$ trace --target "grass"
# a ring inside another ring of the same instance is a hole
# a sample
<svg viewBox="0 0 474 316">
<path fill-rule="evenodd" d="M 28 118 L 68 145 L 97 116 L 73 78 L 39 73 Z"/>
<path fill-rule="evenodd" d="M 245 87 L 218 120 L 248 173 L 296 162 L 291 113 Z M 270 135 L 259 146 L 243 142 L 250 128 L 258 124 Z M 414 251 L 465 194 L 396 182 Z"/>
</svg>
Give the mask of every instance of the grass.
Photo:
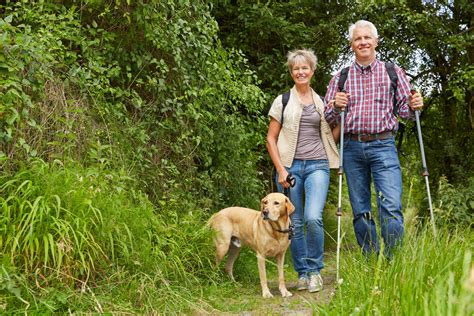
<svg viewBox="0 0 474 316">
<path fill-rule="evenodd" d="M 461 231 L 452 232 L 441 229 L 436 239 L 432 235 L 429 226 L 406 236 L 404 246 L 391 262 L 381 258 L 371 258 L 367 259 L 357 251 L 352 251 L 344 256 L 341 269 L 344 282 L 338 289 L 336 297 L 325 312 L 329 314 L 355 314 L 408 315 L 471 315 L 474 310 L 473 299 L 474 290 L 472 276 L 474 267 L 472 263 L 472 232 L 465 233 Z"/>
</svg>

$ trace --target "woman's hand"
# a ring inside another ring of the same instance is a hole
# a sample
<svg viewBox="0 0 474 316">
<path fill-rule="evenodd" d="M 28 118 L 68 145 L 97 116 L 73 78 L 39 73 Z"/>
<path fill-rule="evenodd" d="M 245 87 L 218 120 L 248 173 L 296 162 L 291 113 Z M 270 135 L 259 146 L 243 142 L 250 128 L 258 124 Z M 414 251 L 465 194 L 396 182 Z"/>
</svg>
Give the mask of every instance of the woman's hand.
<svg viewBox="0 0 474 316">
<path fill-rule="evenodd" d="M 290 183 L 289 183 L 286 181 L 289 174 L 287 170 L 284 167 L 282 170 L 278 171 L 278 181 L 280 185 L 284 188 L 286 188 L 290 187 Z"/>
</svg>

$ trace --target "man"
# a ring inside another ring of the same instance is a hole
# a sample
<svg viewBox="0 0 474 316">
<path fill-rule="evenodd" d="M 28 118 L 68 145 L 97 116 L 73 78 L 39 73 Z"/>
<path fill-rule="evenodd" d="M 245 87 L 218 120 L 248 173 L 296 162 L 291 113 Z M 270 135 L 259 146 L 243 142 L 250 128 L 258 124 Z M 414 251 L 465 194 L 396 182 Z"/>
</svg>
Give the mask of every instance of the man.
<svg viewBox="0 0 474 316">
<path fill-rule="evenodd" d="M 374 251 L 378 254 L 380 248 L 376 233 L 376 229 L 371 210 L 371 177 L 375 186 L 382 237 L 384 241 L 386 255 L 390 257 L 394 248 L 402 244 L 404 227 L 401 201 L 402 191 L 401 170 L 394 139 L 394 134 L 398 128 L 398 122 L 393 110 L 395 97 L 399 115 L 403 118 L 414 118 L 414 111 L 423 108 L 423 100 L 418 91 L 411 95 L 411 86 L 407 77 L 403 70 L 395 66 L 398 82 L 395 96 L 391 90 L 391 80 L 384 63 L 376 58 L 376 49 L 378 42 L 378 31 L 371 22 L 360 20 L 349 27 L 349 37 L 352 50 L 355 55 L 355 62 L 350 66 L 343 90 L 339 92 L 338 85 L 341 70 L 331 80 L 325 97 L 326 101 L 325 117 L 332 127 L 340 121 L 340 112 L 345 111 L 343 167 L 345 171 L 349 194 L 354 217 L 353 222 L 356 238 L 364 253 L 369 254 Z"/>
</svg>

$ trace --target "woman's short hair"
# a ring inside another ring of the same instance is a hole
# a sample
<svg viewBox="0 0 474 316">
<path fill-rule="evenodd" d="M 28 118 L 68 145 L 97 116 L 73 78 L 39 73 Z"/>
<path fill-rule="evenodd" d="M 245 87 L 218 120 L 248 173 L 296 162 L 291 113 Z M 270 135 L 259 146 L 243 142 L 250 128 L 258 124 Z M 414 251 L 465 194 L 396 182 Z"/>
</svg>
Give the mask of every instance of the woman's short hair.
<svg viewBox="0 0 474 316">
<path fill-rule="evenodd" d="M 349 30 L 349 41 L 352 42 L 353 34 L 355 28 L 358 27 L 368 27 L 371 31 L 372 35 L 377 39 L 378 39 L 378 33 L 377 29 L 374 24 L 368 21 L 364 20 L 360 20 L 354 23 L 355 24 L 350 25 Z"/>
<path fill-rule="evenodd" d="M 289 69 L 290 74 L 294 65 L 301 62 L 305 62 L 309 64 L 309 65 L 313 71 L 316 69 L 317 62 L 317 58 L 313 50 L 309 49 L 298 49 L 290 51 L 287 55 L 287 65 Z"/>
</svg>

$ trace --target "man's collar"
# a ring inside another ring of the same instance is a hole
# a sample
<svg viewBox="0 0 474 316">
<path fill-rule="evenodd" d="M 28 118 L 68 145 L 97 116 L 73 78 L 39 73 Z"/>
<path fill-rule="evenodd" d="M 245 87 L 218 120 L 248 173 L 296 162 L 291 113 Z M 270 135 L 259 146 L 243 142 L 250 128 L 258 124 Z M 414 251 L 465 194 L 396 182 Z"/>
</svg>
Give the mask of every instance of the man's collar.
<svg viewBox="0 0 474 316">
<path fill-rule="evenodd" d="M 368 73 L 372 72 L 378 67 L 379 61 L 376 59 L 369 64 L 370 65 L 364 66 L 360 65 L 356 60 L 355 63 L 355 67 L 358 72 L 363 73 Z"/>
</svg>

